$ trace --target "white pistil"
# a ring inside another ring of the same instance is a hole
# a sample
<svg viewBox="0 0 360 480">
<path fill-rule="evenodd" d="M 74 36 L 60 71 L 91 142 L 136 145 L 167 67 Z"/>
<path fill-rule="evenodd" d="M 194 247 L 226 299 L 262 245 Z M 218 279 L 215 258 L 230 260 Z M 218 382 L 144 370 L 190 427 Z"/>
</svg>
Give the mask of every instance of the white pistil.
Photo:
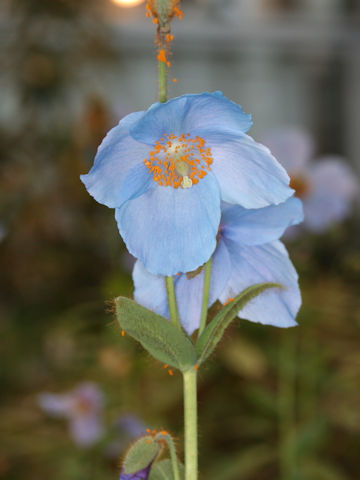
<svg viewBox="0 0 360 480">
<path fill-rule="evenodd" d="M 193 184 L 191 179 L 187 176 L 183 176 L 183 177 L 182 181 L 181 186 L 183 189 L 192 187 L 192 183 Z"/>
</svg>

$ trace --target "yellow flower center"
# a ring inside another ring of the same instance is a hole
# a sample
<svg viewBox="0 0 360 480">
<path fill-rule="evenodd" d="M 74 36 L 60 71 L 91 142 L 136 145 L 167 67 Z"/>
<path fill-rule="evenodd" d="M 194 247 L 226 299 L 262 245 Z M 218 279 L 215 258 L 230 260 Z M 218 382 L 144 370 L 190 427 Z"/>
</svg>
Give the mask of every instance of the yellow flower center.
<svg viewBox="0 0 360 480">
<path fill-rule="evenodd" d="M 213 161 L 211 150 L 206 144 L 205 140 L 199 136 L 193 137 L 188 133 L 180 136 L 169 134 L 164 134 L 160 141 L 156 142 L 155 147 L 150 153 L 150 158 L 144 160 L 145 164 L 154 175 L 154 179 L 160 186 L 170 186 L 174 188 L 189 188 L 198 183 L 200 179 L 206 176 Z"/>
</svg>

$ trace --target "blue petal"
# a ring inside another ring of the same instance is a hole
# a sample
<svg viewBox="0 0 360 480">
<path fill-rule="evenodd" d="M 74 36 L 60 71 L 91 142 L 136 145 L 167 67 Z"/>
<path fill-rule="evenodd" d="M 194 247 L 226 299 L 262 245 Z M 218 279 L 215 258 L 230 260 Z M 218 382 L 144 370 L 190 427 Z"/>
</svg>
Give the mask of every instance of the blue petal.
<svg viewBox="0 0 360 480">
<path fill-rule="evenodd" d="M 246 208 L 258 208 L 281 203 L 293 195 L 294 191 L 289 186 L 289 178 L 285 170 L 277 161 L 266 147 L 256 142 L 249 136 L 245 134 L 220 133 L 212 131 L 200 130 L 195 132 L 206 140 L 206 144 L 211 150 L 214 161 L 211 167 L 220 184 L 222 201 L 238 204 Z"/>
<path fill-rule="evenodd" d="M 143 195 L 125 203 L 120 209 L 116 209 L 116 218 L 120 232 L 130 253 L 142 261 L 147 269 L 152 273 L 170 276 L 180 272 L 193 271 L 208 260 L 216 246 L 216 239 L 220 218 L 220 203 L 219 188 L 215 177 L 210 173 L 197 184 L 187 189 L 158 186 L 150 190 Z"/>
<path fill-rule="evenodd" d="M 143 194 L 151 188 L 155 188 L 156 184 L 153 179 L 153 175 L 146 166 L 144 162 L 141 162 L 134 166 L 128 173 L 119 187 L 118 196 L 118 207 L 120 207 L 127 201 L 135 198 Z"/>
<path fill-rule="evenodd" d="M 300 223 L 303 219 L 303 213 L 302 202 L 298 198 L 293 197 L 280 204 L 257 209 L 245 209 L 239 206 L 231 206 L 223 210 L 221 221 L 221 228 L 222 236 L 230 240 L 236 241 L 240 244 L 251 245 L 258 245 L 279 239 L 282 235 L 287 227 Z"/>
<path fill-rule="evenodd" d="M 190 336 L 200 325 L 203 292 L 204 286 L 204 268 L 196 275 L 194 273 L 175 276 L 175 289 L 179 313 L 182 325 Z M 164 276 L 154 275 L 147 271 L 141 262 L 137 261 L 134 267 L 133 274 L 133 279 L 135 287 L 134 297 L 137 302 L 155 312 L 169 319 L 170 317 L 169 312 L 167 295 Z M 224 243 L 220 243 L 214 255 L 212 269 L 212 275 L 210 287 L 209 307 L 215 302 L 225 287 L 229 278 L 231 270 L 230 258 L 226 247 Z"/>
<path fill-rule="evenodd" d="M 138 163 L 142 163 L 144 159 L 148 157 L 149 151 L 149 146 L 140 143 L 134 140 L 129 134 L 129 127 L 135 124 L 142 116 L 144 112 L 136 112 L 123 118 L 118 125 L 109 131 L 100 146 L 96 155 L 94 164 L 89 173 L 80 177 L 90 194 L 99 202 L 111 208 L 119 207 L 124 200 L 124 196 L 120 187 L 131 169 Z"/>
<path fill-rule="evenodd" d="M 284 245 L 278 241 L 259 246 L 239 246 L 236 242 L 226 241 L 232 263 L 232 274 L 227 286 L 220 298 L 223 303 L 239 294 L 243 290 L 251 285 L 263 282 L 276 282 L 284 285 L 286 289 L 271 289 L 263 293 L 247 304 L 244 309 L 239 312 L 239 317 L 255 322 L 280 327 L 290 327 L 296 325 L 295 318 L 301 304 L 301 296 L 298 284 L 298 276 L 290 260 Z"/>
<path fill-rule="evenodd" d="M 190 336 L 200 326 L 202 305 L 204 286 L 205 269 L 203 268 L 196 276 L 194 272 L 189 274 L 183 274 L 176 279 L 175 287 L 178 304 L 178 308 L 182 325 Z M 210 307 L 217 299 L 226 286 L 231 270 L 230 257 L 225 245 L 220 243 L 215 252 L 213 258 L 209 300 L 208 307 Z"/>
<path fill-rule="evenodd" d="M 232 266 L 231 263 L 231 258 L 225 242 L 220 239 L 217 246 L 216 250 L 213 256 L 212 269 L 212 274 L 210 288 L 209 306 L 213 304 L 220 296 L 224 290 L 230 278 Z"/>
<path fill-rule="evenodd" d="M 210 93 L 207 92 L 202 94 L 196 94 L 184 95 L 173 99 L 165 103 L 157 103 L 152 106 L 138 123 L 131 128 L 131 135 L 139 141 L 151 145 L 155 143 L 164 133 L 179 135 L 186 133 L 190 133 L 195 129 L 210 129 L 222 132 L 223 131 L 233 132 L 235 134 L 246 131 L 252 126 L 251 115 L 245 114 L 242 107 L 228 99 L 220 92 Z"/>
<path fill-rule="evenodd" d="M 144 266 L 142 262 L 138 260 L 135 264 L 132 275 L 135 288 L 134 293 L 134 298 L 138 303 L 160 315 L 170 319 L 168 304 L 167 294 L 165 280 L 165 276 L 151 274 Z"/>
</svg>

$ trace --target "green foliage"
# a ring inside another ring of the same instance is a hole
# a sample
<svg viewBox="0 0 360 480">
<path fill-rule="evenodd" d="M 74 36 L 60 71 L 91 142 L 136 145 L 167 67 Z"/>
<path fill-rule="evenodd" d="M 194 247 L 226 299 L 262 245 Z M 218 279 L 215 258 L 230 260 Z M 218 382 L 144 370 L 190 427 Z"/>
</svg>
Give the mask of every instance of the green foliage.
<svg viewBox="0 0 360 480">
<path fill-rule="evenodd" d="M 149 480 L 174 480 L 174 478 L 171 461 L 170 459 L 165 459 L 155 464 L 152 468 L 150 473 Z M 184 466 L 179 462 L 180 480 L 184 480 Z"/>
<path fill-rule="evenodd" d="M 118 321 L 122 329 L 138 341 L 154 357 L 162 362 L 178 369 L 184 372 L 195 365 L 197 359 L 196 350 L 191 339 L 186 334 L 183 330 L 176 327 L 165 318 L 141 306 L 134 301 L 124 297 L 119 297 L 115 300 L 116 306 L 116 313 Z"/>
<path fill-rule="evenodd" d="M 159 454 L 161 450 L 161 446 L 159 442 L 155 440 L 152 436 L 146 435 L 135 442 L 130 448 L 126 454 L 124 461 L 124 470 L 126 474 L 131 474 L 135 473 L 144 469 L 154 461 Z"/>
<path fill-rule="evenodd" d="M 199 339 L 196 347 L 199 357 L 198 363 L 201 364 L 210 356 L 223 336 L 226 329 L 248 302 L 259 295 L 266 290 L 270 288 L 285 288 L 281 285 L 276 283 L 262 283 L 251 286 L 242 292 L 229 304 L 224 307 L 215 317 L 205 329 Z"/>
</svg>

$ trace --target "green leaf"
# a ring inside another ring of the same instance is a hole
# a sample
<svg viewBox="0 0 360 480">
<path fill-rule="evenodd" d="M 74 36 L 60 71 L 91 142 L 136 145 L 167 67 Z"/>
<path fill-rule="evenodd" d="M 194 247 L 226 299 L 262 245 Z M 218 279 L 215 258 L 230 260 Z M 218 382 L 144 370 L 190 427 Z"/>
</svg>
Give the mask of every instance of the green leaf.
<svg viewBox="0 0 360 480">
<path fill-rule="evenodd" d="M 149 480 L 174 480 L 172 465 L 170 459 L 166 459 L 156 463 L 152 468 L 150 473 Z M 179 462 L 180 479 L 183 480 L 184 478 L 184 466 Z"/>
<path fill-rule="evenodd" d="M 197 361 L 197 356 L 195 347 L 192 341 L 183 330 L 175 326 L 167 319 L 141 306 L 131 299 L 123 297 L 119 297 L 115 300 L 117 319 L 122 329 L 138 341 L 154 357 L 162 362 L 178 369 L 184 372 L 195 365 Z"/>
<path fill-rule="evenodd" d="M 222 309 L 206 327 L 199 339 L 196 347 L 199 357 L 198 364 L 202 363 L 208 358 L 222 338 L 226 329 L 232 321 L 246 305 L 251 300 L 270 288 L 284 288 L 281 284 L 273 283 L 262 283 L 251 286 L 243 291 L 229 304 Z"/>
<path fill-rule="evenodd" d="M 127 452 L 125 456 L 123 467 L 126 474 L 132 474 L 142 470 L 149 466 L 156 458 L 159 454 L 161 450 L 161 446 L 151 435 L 146 435 L 137 440 L 130 448 Z"/>
</svg>

